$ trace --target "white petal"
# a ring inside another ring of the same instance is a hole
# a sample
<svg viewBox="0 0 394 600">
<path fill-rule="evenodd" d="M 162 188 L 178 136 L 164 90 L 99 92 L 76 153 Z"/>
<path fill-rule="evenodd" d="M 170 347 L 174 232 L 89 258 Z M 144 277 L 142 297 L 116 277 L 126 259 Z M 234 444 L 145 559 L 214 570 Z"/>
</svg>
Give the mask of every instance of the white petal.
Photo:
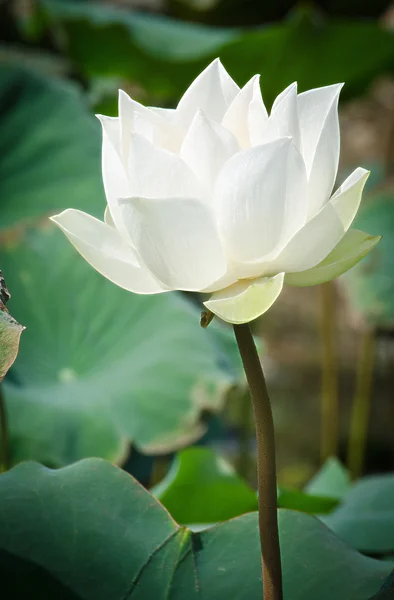
<svg viewBox="0 0 394 600">
<path fill-rule="evenodd" d="M 104 218 L 104 223 L 105 223 L 111 227 L 115 228 L 115 225 L 113 221 L 111 213 L 109 209 L 108 204 L 106 208 L 105 207 Z"/>
<path fill-rule="evenodd" d="M 365 169 L 357 168 L 337 191 L 328 204 L 295 235 L 272 266 L 275 271 L 280 270 L 289 273 L 307 270 L 319 264 L 336 246 L 349 228 L 357 212 L 361 199 L 364 186 L 369 174 Z"/>
<path fill-rule="evenodd" d="M 125 222 L 128 227 L 135 246 L 141 259 L 150 271 L 165 285 L 173 289 L 196 291 L 206 288 L 226 272 L 226 263 L 214 220 L 213 211 L 205 204 L 195 199 L 182 198 L 157 199 L 132 198 L 120 200 L 119 204 L 123 212 Z"/>
<path fill-rule="evenodd" d="M 264 128 L 261 132 L 260 143 L 267 143 L 276 139 L 289 136 L 293 138 L 293 141 L 298 148 L 300 147 L 300 133 L 297 102 L 297 84 L 293 83 L 280 94 L 276 99 L 273 105 L 270 117 L 268 119 Z"/>
<path fill-rule="evenodd" d="M 338 84 L 308 91 L 298 95 L 298 110 L 301 134 L 301 146 L 307 170 L 309 182 L 309 215 L 313 217 L 329 199 L 337 174 L 340 149 L 340 136 L 338 116 L 338 99 L 343 84 Z"/>
<path fill-rule="evenodd" d="M 259 261 L 265 259 L 269 254 L 278 252 L 290 236 L 305 223 L 305 204 L 304 191 L 306 184 L 305 169 L 300 155 L 288 137 L 241 152 L 227 162 L 218 178 L 215 194 L 219 226 L 229 254 L 237 262 Z"/>
<path fill-rule="evenodd" d="M 130 144 L 129 169 L 130 193 L 121 197 L 138 196 L 156 198 L 181 197 L 200 197 L 202 189 L 190 167 L 177 155 L 153 144 L 140 135 L 133 134 Z"/>
<path fill-rule="evenodd" d="M 96 114 L 96 116 L 100 122 L 104 131 L 105 131 L 107 138 L 112 144 L 116 151 L 119 156 L 121 155 L 121 146 L 120 123 L 120 119 L 117 117 L 109 117 L 104 115 Z"/>
<path fill-rule="evenodd" d="M 178 113 L 176 109 L 171 108 L 153 107 L 148 107 L 150 111 L 158 115 L 167 121 L 171 124 L 177 126 L 179 126 L 180 122 L 180 118 Z"/>
<path fill-rule="evenodd" d="M 238 277 L 236 272 L 234 268 L 232 268 L 231 264 L 227 264 L 227 269 L 225 273 L 221 277 L 217 279 L 213 282 L 207 287 L 201 290 L 201 294 L 202 293 L 210 294 L 217 291 L 228 287 L 238 281 Z"/>
<path fill-rule="evenodd" d="M 123 91 L 119 89 L 119 116 L 121 123 L 121 144 L 123 161 L 127 164 L 129 156 L 129 149 L 132 133 L 137 133 L 149 140 L 162 147 L 175 151 L 179 146 L 179 131 L 175 124 L 164 118 L 158 111 L 154 111 L 133 100 Z"/>
<path fill-rule="evenodd" d="M 207 118 L 200 109 L 196 114 L 182 144 L 180 156 L 191 168 L 206 191 L 211 194 L 215 182 L 218 174 L 226 161 L 240 149 L 238 143 L 232 134 L 219 124 Z M 185 192 L 183 196 L 195 196 L 196 194 Z M 171 196 L 170 192 L 167 196 Z"/>
<path fill-rule="evenodd" d="M 152 294 L 166 291 L 149 272 L 139 266 L 134 250 L 126 244 L 115 229 L 89 215 L 78 210 L 69 209 L 50 219 L 59 226 L 77 250 L 93 268 L 115 284 L 130 291 L 141 294 Z"/>
<path fill-rule="evenodd" d="M 114 119 L 98 115 L 102 125 L 103 136 L 102 149 L 102 171 L 104 187 L 109 209 L 114 223 L 119 232 L 126 237 L 127 233 L 123 225 L 122 219 L 116 201 L 118 197 L 126 197 L 130 195 L 130 186 L 124 166 L 120 156 L 119 149 L 120 131 L 120 123 L 118 119 Z"/>
<path fill-rule="evenodd" d="M 203 303 L 208 309 L 223 320 L 233 324 L 239 324 L 249 322 L 255 319 L 268 310 L 278 297 L 283 287 L 284 274 L 280 273 L 273 277 L 262 277 L 257 279 L 240 281 L 229 287 L 213 294 L 209 300 Z"/>
<path fill-rule="evenodd" d="M 239 88 L 229 75 L 221 63 L 219 59 L 216 59 L 194 80 L 181 99 L 176 110 L 182 115 L 185 123 L 190 123 L 194 117 L 199 108 L 211 119 L 221 123 L 223 117 L 229 106 L 239 91 Z"/>
<path fill-rule="evenodd" d="M 128 181 L 121 157 L 120 146 L 120 122 L 118 118 L 113 118 L 100 115 L 96 115 L 100 121 L 102 128 L 102 165 L 104 185 L 107 195 L 114 197 L 118 197 L 128 191 Z"/>
<path fill-rule="evenodd" d="M 264 127 L 268 117 L 267 112 L 261 94 L 259 79 L 259 75 L 256 75 L 243 87 L 234 99 L 224 116 L 222 124 L 226 128 L 233 133 L 242 148 L 247 148 L 251 146 L 251 139 L 255 140 Z"/>
<path fill-rule="evenodd" d="M 258 85 L 255 83 L 253 90 L 253 97 L 249 107 L 248 122 L 248 126 L 251 144 L 253 146 L 258 145 L 261 133 L 266 125 L 268 118 L 268 114 L 262 98 L 260 86 L 260 82 L 258 80 Z"/>
<path fill-rule="evenodd" d="M 286 275 L 285 280 L 285 284 L 296 286 L 308 286 L 320 284 L 333 279 L 349 270 L 370 252 L 380 240 L 381 236 L 373 236 L 355 229 L 350 229 L 324 260 L 314 267 L 305 271 Z"/>
</svg>

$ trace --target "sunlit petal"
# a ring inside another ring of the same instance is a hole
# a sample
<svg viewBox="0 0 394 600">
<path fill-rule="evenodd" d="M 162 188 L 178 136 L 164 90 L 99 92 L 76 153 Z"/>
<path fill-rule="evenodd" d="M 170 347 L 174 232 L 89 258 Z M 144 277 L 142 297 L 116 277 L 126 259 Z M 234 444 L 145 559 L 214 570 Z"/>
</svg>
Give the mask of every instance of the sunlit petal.
<svg viewBox="0 0 394 600">
<path fill-rule="evenodd" d="M 206 288 L 226 272 L 226 262 L 214 219 L 213 211 L 205 204 L 195 199 L 185 198 L 152 199 L 142 198 L 131 198 L 118 201 L 125 223 L 140 257 L 149 270 L 166 286 L 175 289 L 194 291 Z"/>
<path fill-rule="evenodd" d="M 153 294 L 165 291 L 164 287 L 144 268 L 140 266 L 134 250 L 128 245 L 124 241 L 115 229 L 89 215 L 78 210 L 69 209 L 50 219 L 59 226 L 77 250 L 93 268 L 115 284 L 130 291 L 141 294 Z"/>
<path fill-rule="evenodd" d="M 283 287 L 284 275 L 285 274 L 281 273 L 273 277 L 263 277 L 251 280 L 246 280 L 240 281 L 229 287 L 215 293 L 204 304 L 208 309 L 223 320 L 233 324 L 239 324 L 249 322 L 255 319 L 268 310 L 278 297 Z"/>
<path fill-rule="evenodd" d="M 285 283 L 289 285 L 298 286 L 308 286 L 320 284 L 333 279 L 344 273 L 353 267 L 369 253 L 374 248 L 381 238 L 380 236 L 372 236 L 355 229 L 350 229 L 324 260 L 314 267 L 305 271 L 287 274 L 285 278 Z"/>
</svg>

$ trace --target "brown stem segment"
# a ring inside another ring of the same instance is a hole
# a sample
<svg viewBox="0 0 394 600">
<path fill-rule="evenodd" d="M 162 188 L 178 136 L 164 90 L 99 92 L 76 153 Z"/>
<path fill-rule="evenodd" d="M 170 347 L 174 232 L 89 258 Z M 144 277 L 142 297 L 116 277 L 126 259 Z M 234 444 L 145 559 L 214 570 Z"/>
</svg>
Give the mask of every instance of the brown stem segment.
<svg viewBox="0 0 394 600">
<path fill-rule="evenodd" d="M 234 325 L 234 330 L 248 383 L 252 402 L 255 422 L 257 446 L 257 464 L 259 515 L 259 524 L 262 558 L 262 567 L 264 600 L 283 600 L 282 577 L 277 514 L 277 493 L 275 447 L 274 427 L 270 400 L 263 372 L 250 328 L 248 324 Z"/>
<path fill-rule="evenodd" d="M 363 332 L 359 351 L 357 370 L 356 387 L 351 414 L 348 453 L 348 467 L 353 478 L 356 479 L 362 475 L 364 460 L 367 439 L 368 423 L 370 411 L 374 364 L 375 360 L 375 332 L 373 328 L 369 327 Z"/>
<path fill-rule="evenodd" d="M 331 281 L 318 286 L 321 298 L 321 324 L 322 356 L 322 388 L 321 392 L 322 410 L 321 453 L 321 461 L 323 462 L 331 456 L 336 456 L 338 451 L 338 432 L 339 414 L 338 391 L 338 364 L 336 346 L 335 329 L 335 284 Z"/>
</svg>

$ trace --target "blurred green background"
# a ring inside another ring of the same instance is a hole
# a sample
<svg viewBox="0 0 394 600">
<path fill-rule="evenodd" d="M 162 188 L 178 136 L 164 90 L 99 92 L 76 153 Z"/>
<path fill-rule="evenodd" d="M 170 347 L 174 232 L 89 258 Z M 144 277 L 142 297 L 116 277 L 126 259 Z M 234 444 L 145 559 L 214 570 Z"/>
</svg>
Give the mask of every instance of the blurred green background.
<svg viewBox="0 0 394 600">
<path fill-rule="evenodd" d="M 167 471 L 175 451 L 195 443 L 206 445 L 226 457 L 251 484 L 255 482 L 254 442 L 248 398 L 230 329 L 216 323 L 206 331 L 199 329 L 199 297 L 173 294 L 155 298 L 135 296 L 111 285 L 86 264 L 46 217 L 71 206 L 101 217 L 105 206 L 100 167 L 101 135 L 94 113 L 116 115 L 118 87 L 146 105 L 174 106 L 189 83 L 217 55 L 240 86 L 259 72 L 266 106 L 290 83 L 297 80 L 301 90 L 345 81 L 340 108 L 342 144 L 339 180 L 358 164 L 373 170 L 356 226 L 384 238 L 372 255 L 330 287 L 287 289 L 268 313 L 254 324 L 273 401 L 277 434 L 279 484 L 290 487 L 303 485 L 321 464 L 322 377 L 324 393 L 339 396 L 339 457 L 346 463 L 353 399 L 372 402 L 364 419 L 368 425 L 367 450 L 362 470 L 367 473 L 394 469 L 394 178 L 394 8 L 384 0 L 302 2 L 246 0 L 128 0 L 94 2 L 70 0 L 0 0 L 0 265 L 12 296 L 8 309 L 27 328 L 22 337 L 19 356 L 1 387 L 7 410 L 9 430 L 9 464 L 32 458 L 55 468 L 88 456 L 104 457 L 125 467 L 145 484 L 157 483 Z M 251 509 L 254 505 L 249 489 L 238 491 Z"/>
</svg>

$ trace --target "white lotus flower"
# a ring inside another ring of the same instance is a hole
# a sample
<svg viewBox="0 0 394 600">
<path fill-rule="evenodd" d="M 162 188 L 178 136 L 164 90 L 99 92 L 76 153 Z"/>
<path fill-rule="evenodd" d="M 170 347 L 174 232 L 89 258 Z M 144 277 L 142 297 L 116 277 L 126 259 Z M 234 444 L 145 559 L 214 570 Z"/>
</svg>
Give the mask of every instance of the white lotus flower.
<svg viewBox="0 0 394 600">
<path fill-rule="evenodd" d="M 333 85 L 297 94 L 297 84 L 292 84 L 276 98 L 269 116 L 262 100 L 258 76 L 254 77 L 240 90 L 219 61 L 215 60 L 194 81 L 181 99 L 176 109 L 147 108 L 136 102 L 123 92 L 119 92 L 119 118 L 99 116 L 103 129 L 102 171 L 108 205 L 102 222 L 85 213 L 70 209 L 52 218 L 61 228 L 83 257 L 98 271 L 119 286 L 136 293 L 153 294 L 176 289 L 211 293 L 204 306 L 229 323 L 243 323 L 253 320 L 269 308 L 281 292 L 284 282 L 293 285 L 313 285 L 332 279 L 350 268 L 371 250 L 379 239 L 349 228 L 357 211 L 368 172 L 358 167 L 331 196 L 337 173 L 339 154 L 338 98 L 342 85 Z"/>
</svg>

